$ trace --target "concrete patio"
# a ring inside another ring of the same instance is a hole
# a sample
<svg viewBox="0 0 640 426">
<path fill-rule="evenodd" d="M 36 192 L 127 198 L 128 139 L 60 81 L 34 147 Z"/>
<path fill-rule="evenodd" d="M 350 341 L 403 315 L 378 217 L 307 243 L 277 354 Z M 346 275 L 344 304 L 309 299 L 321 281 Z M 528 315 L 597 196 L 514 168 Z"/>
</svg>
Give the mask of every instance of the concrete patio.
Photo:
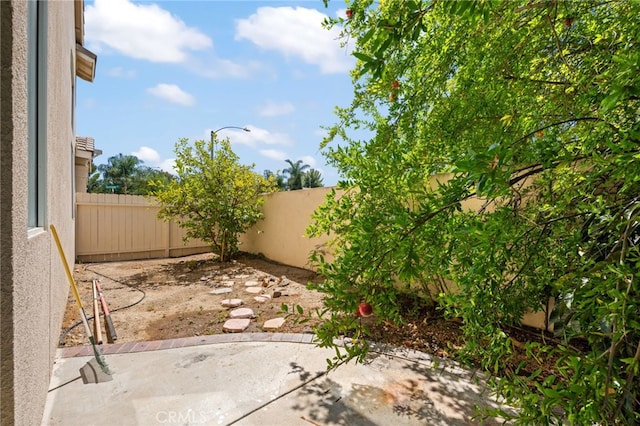
<svg viewBox="0 0 640 426">
<path fill-rule="evenodd" d="M 113 374 L 110 382 L 84 384 L 78 371 L 92 358 L 89 346 L 59 349 L 52 375 L 42 425 L 378 425 L 458 425 L 477 424 L 475 406 L 486 407 L 499 406 L 485 388 L 483 375 L 461 368 L 449 360 L 435 360 L 427 354 L 396 348 L 375 348 L 364 364 L 348 363 L 326 373 L 327 359 L 335 354 L 335 350 L 316 347 L 310 334 L 256 333 L 238 333 L 159 341 L 102 345 L 101 349 Z M 483 424 L 502 424 L 500 420 L 488 419 Z"/>
</svg>

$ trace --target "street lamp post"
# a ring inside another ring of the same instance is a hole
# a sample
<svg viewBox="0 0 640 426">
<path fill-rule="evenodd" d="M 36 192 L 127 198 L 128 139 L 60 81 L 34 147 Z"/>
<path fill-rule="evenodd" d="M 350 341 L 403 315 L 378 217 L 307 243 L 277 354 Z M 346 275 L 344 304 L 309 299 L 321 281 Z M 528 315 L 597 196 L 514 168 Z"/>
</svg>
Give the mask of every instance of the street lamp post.
<svg viewBox="0 0 640 426">
<path fill-rule="evenodd" d="M 211 158 L 213 158 L 214 154 L 214 138 L 217 133 L 218 132 L 225 129 L 237 129 L 242 130 L 246 132 L 250 132 L 250 129 L 246 127 L 230 126 L 226 126 L 220 128 L 216 130 L 212 130 L 211 133 Z"/>
</svg>

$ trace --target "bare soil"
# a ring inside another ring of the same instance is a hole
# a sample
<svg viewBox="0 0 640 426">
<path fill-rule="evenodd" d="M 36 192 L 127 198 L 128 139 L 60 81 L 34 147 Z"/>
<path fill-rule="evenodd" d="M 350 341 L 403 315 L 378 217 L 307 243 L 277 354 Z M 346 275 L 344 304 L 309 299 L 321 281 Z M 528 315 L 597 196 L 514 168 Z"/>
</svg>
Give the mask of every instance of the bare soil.
<svg viewBox="0 0 640 426">
<path fill-rule="evenodd" d="M 306 313 L 322 306 L 322 294 L 307 287 L 308 282 L 320 282 L 323 278 L 312 271 L 284 265 L 253 255 L 242 253 L 233 262 L 219 263 L 213 254 L 207 253 L 179 258 L 103 263 L 76 264 L 74 274 L 88 317 L 93 315 L 92 280 L 99 280 L 117 332 L 117 343 L 169 339 L 223 333 L 223 325 L 229 318 L 230 308 L 222 306 L 222 299 L 241 299 L 244 307 L 252 308 L 255 316 L 245 332 L 261 332 L 266 320 L 281 317 L 288 318 L 278 332 L 301 333 L 312 333 L 317 320 L 299 323 L 288 317 L 282 308 L 285 304 L 291 313 L 298 304 Z M 453 357 L 464 341 L 459 321 L 446 319 L 431 307 L 423 305 L 408 296 L 401 304 L 400 310 L 408 321 L 402 325 L 377 321 L 375 317 L 365 318 L 373 341 L 404 347 L 443 357 Z M 60 337 L 60 347 L 89 344 L 73 296 L 70 292 Z M 508 363 L 514 367 L 527 358 L 523 342 L 542 339 L 541 331 L 514 328 L 505 330 L 514 342 L 514 355 Z M 249 293 L 245 284 L 250 281 L 257 282 L 261 294 L 272 297 L 263 303 L 254 299 L 258 294 Z M 211 294 L 212 290 L 230 288 L 232 292 L 219 295 Z M 542 367 L 546 372 L 553 369 L 551 362 L 547 365 L 532 364 L 531 368 Z M 103 341 L 107 342 L 103 324 L 101 320 Z"/>
<path fill-rule="evenodd" d="M 108 304 L 117 334 L 116 342 L 147 341 L 223 333 L 223 325 L 229 317 L 230 308 L 222 307 L 222 299 L 241 299 L 244 307 L 252 308 L 255 316 L 246 332 L 260 332 L 266 320 L 279 317 L 288 318 L 278 332 L 312 333 L 316 320 L 300 324 L 287 316 L 282 304 L 291 312 L 300 305 L 306 313 L 322 306 L 323 294 L 307 288 L 308 282 L 320 282 L 323 278 L 312 271 L 280 264 L 258 256 L 242 253 L 232 262 L 220 264 L 212 253 L 184 257 L 120 262 L 76 264 L 74 274 L 87 316 L 93 317 L 92 280 L 98 280 Z M 443 356 L 449 356 L 450 343 L 455 345 L 461 341 L 461 333 L 457 322 L 447 321 L 431 312 L 418 309 L 414 306 L 406 307 L 415 311 L 414 319 L 402 326 L 385 323 L 377 324 L 374 318 L 368 318 L 373 340 L 411 348 Z M 60 346 L 74 346 L 88 343 L 73 296 L 70 292 L 60 337 Z M 247 292 L 245 284 L 249 281 L 257 282 L 262 288 L 261 293 L 272 297 L 265 302 L 258 302 L 253 298 L 258 295 Z M 231 287 L 231 293 L 215 295 L 210 291 Z M 107 342 L 103 321 L 101 321 L 103 341 Z"/>
<path fill-rule="evenodd" d="M 117 334 L 117 342 L 156 340 L 222 333 L 224 323 L 229 317 L 230 308 L 222 307 L 222 300 L 238 298 L 243 301 L 242 307 L 252 308 L 255 316 L 246 332 L 263 331 L 262 326 L 266 320 L 284 316 L 282 305 L 300 305 L 307 309 L 319 308 L 322 304 L 322 294 L 305 288 L 307 283 L 321 279 L 314 272 L 268 261 L 256 256 L 243 254 L 233 261 L 226 263 L 217 262 L 213 254 L 207 253 L 179 258 L 105 263 L 75 264 L 74 276 L 88 317 L 93 315 L 92 280 L 97 279 L 107 302 Z M 70 346 L 87 343 L 87 337 L 82 325 L 77 325 L 80 319 L 73 295 L 70 291 L 60 339 L 60 346 Z M 283 332 L 312 332 L 313 323 L 301 325 L 288 320 L 278 331 Z M 245 283 L 252 281 L 262 288 L 259 294 L 248 293 Z M 225 288 L 232 289 L 228 294 L 213 295 L 211 291 Z M 267 294 L 272 299 L 259 303 L 254 297 Z"/>
</svg>

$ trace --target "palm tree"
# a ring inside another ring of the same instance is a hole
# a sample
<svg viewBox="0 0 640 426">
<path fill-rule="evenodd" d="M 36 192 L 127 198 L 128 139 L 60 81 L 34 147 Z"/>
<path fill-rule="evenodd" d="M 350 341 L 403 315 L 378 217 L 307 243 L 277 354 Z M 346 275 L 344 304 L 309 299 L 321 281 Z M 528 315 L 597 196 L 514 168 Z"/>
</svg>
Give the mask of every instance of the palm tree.
<svg viewBox="0 0 640 426">
<path fill-rule="evenodd" d="M 320 172 L 315 169 L 309 169 L 305 174 L 305 187 L 310 188 L 323 187 L 323 179 Z"/>
<path fill-rule="evenodd" d="M 137 173 L 138 171 L 138 166 L 144 162 L 133 155 L 124 155 L 120 153 L 116 156 L 109 157 L 107 164 L 102 164 L 98 166 L 98 170 L 103 173 L 103 182 L 115 185 L 119 185 L 120 189 L 115 192 L 126 194 L 128 193 L 128 187 Z"/>
<path fill-rule="evenodd" d="M 303 188 L 305 174 L 304 171 L 311 167 L 307 164 L 303 164 L 303 160 L 297 160 L 294 164 L 290 159 L 284 160 L 291 166 L 282 170 L 282 172 L 289 175 L 288 180 L 288 189 L 293 190 L 297 190 Z"/>
</svg>

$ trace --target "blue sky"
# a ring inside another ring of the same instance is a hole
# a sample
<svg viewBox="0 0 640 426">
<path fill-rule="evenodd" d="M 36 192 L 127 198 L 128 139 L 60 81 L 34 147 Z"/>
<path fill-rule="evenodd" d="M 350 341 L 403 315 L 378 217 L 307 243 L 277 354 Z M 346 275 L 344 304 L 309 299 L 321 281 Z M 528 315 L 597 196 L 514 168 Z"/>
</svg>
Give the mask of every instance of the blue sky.
<svg viewBox="0 0 640 426">
<path fill-rule="evenodd" d="M 332 0 L 326 9 L 321 0 L 294 1 L 173 1 L 85 0 L 85 45 L 98 56 L 96 75 L 93 84 L 78 79 L 76 133 L 81 136 L 91 136 L 103 154 L 94 160 L 96 164 L 106 163 L 109 157 L 122 153 L 136 155 L 148 166 L 171 171 L 175 144 L 181 137 L 209 140 L 211 131 L 227 126 L 249 127 L 250 132 L 232 129 L 219 131 L 219 138 L 228 137 L 242 164 L 255 164 L 254 171 L 261 173 L 266 169 L 277 171 L 287 167 L 285 159 L 300 160 L 321 171 L 326 186 L 335 185 L 340 177 L 326 163 L 318 148 L 325 132 L 321 127 L 335 124 L 334 106 L 348 106 L 353 92 L 349 71 L 355 64 L 348 45 L 342 48 L 337 28 L 330 31 L 320 26 L 325 16 L 345 16 L 345 3 L 340 0 Z"/>
</svg>

